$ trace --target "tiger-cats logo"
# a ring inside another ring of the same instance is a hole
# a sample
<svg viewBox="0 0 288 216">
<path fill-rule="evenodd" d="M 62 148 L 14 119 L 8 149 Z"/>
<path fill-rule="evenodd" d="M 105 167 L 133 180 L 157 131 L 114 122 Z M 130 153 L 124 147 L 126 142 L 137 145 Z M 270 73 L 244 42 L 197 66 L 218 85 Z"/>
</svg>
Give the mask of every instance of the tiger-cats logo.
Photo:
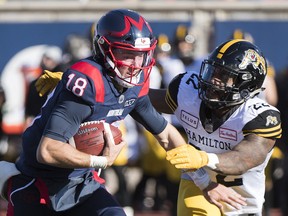
<svg viewBox="0 0 288 216">
<path fill-rule="evenodd" d="M 269 126 L 270 124 L 273 125 L 277 125 L 278 123 L 277 117 L 273 116 L 270 116 L 270 115 L 266 117 L 266 126 Z"/>
<path fill-rule="evenodd" d="M 247 68 L 247 66 L 251 64 L 252 65 L 254 69 L 258 69 L 260 74 L 262 75 L 262 74 L 266 75 L 266 68 L 265 59 L 256 52 L 255 50 L 250 49 L 246 51 L 245 50 L 245 55 L 242 61 L 239 65 L 239 68 L 242 69 L 242 70 Z"/>
</svg>

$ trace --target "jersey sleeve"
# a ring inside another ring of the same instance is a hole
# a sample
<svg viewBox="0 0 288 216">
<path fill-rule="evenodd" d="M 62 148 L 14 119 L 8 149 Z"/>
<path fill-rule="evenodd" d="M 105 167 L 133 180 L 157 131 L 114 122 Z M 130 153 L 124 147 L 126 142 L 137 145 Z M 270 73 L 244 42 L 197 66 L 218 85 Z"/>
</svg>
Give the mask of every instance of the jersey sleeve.
<svg viewBox="0 0 288 216">
<path fill-rule="evenodd" d="M 83 121 L 85 119 L 92 113 L 92 108 L 88 105 L 84 103 L 81 99 L 76 97 L 70 92 L 64 90 L 59 96 L 59 99 L 50 115 L 49 119 L 44 130 L 43 135 L 53 139 L 58 140 L 64 142 L 68 141 L 77 131 L 80 125 Z"/>
<path fill-rule="evenodd" d="M 105 91 L 103 79 L 102 74 L 99 69 L 95 66 L 88 63 L 89 62 L 81 61 L 73 65 L 63 75 L 62 81 L 66 89 L 89 104 L 94 104 L 96 100 L 96 102 L 104 102 L 104 97 Z"/>
<path fill-rule="evenodd" d="M 144 126 L 147 130 L 153 134 L 158 134 L 162 132 L 165 128 L 167 126 L 167 122 L 163 116 L 158 113 L 152 105 L 148 96 L 144 96 L 144 97 L 139 98 L 137 104 L 130 114 L 135 120 Z"/>
<path fill-rule="evenodd" d="M 252 133 L 262 137 L 275 139 L 281 137 L 282 130 L 281 125 L 280 113 L 277 111 L 272 109 L 268 109 L 260 113 L 252 120 L 245 125 L 243 129 L 243 135 L 246 136 Z"/>
</svg>

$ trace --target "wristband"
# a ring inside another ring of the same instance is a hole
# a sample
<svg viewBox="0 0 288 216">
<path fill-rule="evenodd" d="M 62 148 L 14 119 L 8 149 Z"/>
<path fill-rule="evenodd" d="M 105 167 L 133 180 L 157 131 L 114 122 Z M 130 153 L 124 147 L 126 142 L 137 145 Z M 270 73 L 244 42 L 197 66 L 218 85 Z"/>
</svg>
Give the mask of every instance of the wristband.
<svg viewBox="0 0 288 216">
<path fill-rule="evenodd" d="M 186 172 L 193 181 L 197 187 L 198 187 L 202 190 L 203 190 L 208 187 L 211 181 L 210 177 L 206 171 L 202 168 L 199 169 L 193 172 Z"/>
<path fill-rule="evenodd" d="M 217 168 L 216 165 L 219 164 L 219 159 L 217 155 L 213 153 L 207 153 L 208 157 L 208 162 L 207 166 L 211 168 L 211 169 L 215 169 Z"/>
<path fill-rule="evenodd" d="M 105 169 L 107 166 L 107 162 L 108 164 L 107 158 L 104 156 L 100 156 L 90 155 L 90 167 L 96 168 L 100 168 Z"/>
</svg>

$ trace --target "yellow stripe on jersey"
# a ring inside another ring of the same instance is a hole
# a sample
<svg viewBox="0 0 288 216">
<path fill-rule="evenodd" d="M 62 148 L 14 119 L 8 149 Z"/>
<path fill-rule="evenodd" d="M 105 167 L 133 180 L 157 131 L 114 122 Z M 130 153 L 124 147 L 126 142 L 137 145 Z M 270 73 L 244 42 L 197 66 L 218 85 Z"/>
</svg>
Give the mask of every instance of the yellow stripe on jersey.
<svg viewBox="0 0 288 216">
<path fill-rule="evenodd" d="M 282 134 L 282 130 L 279 131 L 274 133 L 264 134 L 260 134 L 260 133 L 256 135 L 262 136 L 260 137 L 271 138 L 281 138 Z"/>
<path fill-rule="evenodd" d="M 266 133 L 275 131 L 281 129 L 281 124 L 279 124 L 274 127 L 262 129 L 258 129 L 250 130 L 248 131 L 258 132 L 263 132 L 261 133 L 265 132 Z M 249 130 L 245 130 L 247 131 Z"/>
<path fill-rule="evenodd" d="M 247 130 L 243 130 L 243 135 L 245 136 L 252 133 L 262 137 L 269 138 L 281 138 L 282 134 L 282 131 L 281 124 L 280 124 L 276 126 L 271 128 L 263 129 Z"/>
<path fill-rule="evenodd" d="M 222 47 L 217 55 L 217 58 L 221 59 L 223 56 L 223 55 L 228 48 L 234 44 L 240 41 L 245 41 L 247 40 L 239 39 L 234 39 L 236 40 L 232 40 L 228 42 Z"/>
<path fill-rule="evenodd" d="M 173 99 L 172 98 L 168 89 L 166 92 L 166 95 L 165 100 L 168 105 L 173 112 L 175 112 L 176 108 L 177 110 L 177 105 Z"/>
</svg>

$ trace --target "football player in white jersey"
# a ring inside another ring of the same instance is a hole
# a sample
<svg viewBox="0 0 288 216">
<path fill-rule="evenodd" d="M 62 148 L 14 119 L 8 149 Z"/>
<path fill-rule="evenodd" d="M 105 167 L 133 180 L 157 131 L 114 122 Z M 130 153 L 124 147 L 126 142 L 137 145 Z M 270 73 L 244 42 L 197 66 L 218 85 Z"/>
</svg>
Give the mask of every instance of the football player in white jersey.
<svg viewBox="0 0 288 216">
<path fill-rule="evenodd" d="M 152 96 L 157 102 L 153 103 L 159 111 L 169 112 L 168 105 L 178 118 L 185 130 L 188 137 L 188 141 L 190 145 L 182 146 L 167 152 L 167 159 L 178 168 L 183 170 L 178 199 L 178 216 L 204 215 L 215 216 L 225 215 L 258 216 L 262 215 L 262 208 L 264 201 L 265 179 L 264 170 L 272 153 L 276 138 L 281 138 L 281 123 L 279 110 L 255 96 L 263 90 L 262 85 L 267 72 L 267 66 L 265 58 L 259 48 L 250 42 L 243 40 L 230 40 L 217 47 L 203 63 L 199 75 L 195 72 L 188 72 L 180 74 L 171 81 L 166 93 L 166 104 L 160 103 L 162 95 L 157 90 L 157 99 Z M 221 207 L 222 213 L 204 199 L 205 195 L 210 202 L 205 186 L 209 185 L 209 181 L 215 181 L 233 189 L 246 198 L 247 205 L 236 209 L 226 203 L 219 203 L 218 207 Z M 198 188 L 199 178 L 202 191 Z M 155 95 L 155 90 L 150 93 Z"/>
</svg>

